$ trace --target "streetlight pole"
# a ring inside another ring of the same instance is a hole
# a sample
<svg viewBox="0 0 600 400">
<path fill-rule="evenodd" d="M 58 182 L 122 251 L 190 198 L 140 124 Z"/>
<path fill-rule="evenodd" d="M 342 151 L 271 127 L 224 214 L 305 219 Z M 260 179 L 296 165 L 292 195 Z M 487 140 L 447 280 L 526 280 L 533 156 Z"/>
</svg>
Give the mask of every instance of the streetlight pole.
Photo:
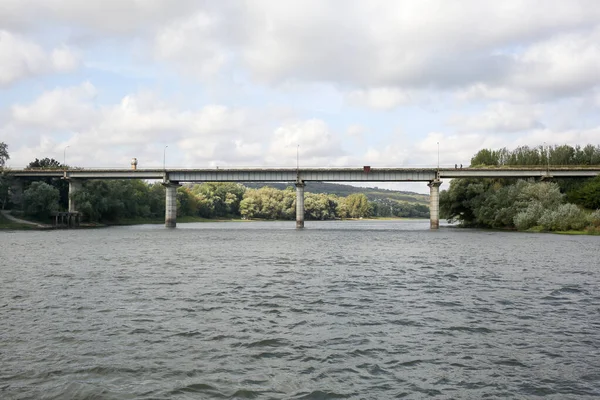
<svg viewBox="0 0 600 400">
<path fill-rule="evenodd" d="M 163 170 L 166 170 L 166 150 L 168 147 L 168 146 L 167 144 L 164 148 L 163 153 Z"/>
<path fill-rule="evenodd" d="M 438 174 L 439 172 L 439 142 L 437 142 L 437 164 Z"/>
<path fill-rule="evenodd" d="M 297 171 L 299 171 L 299 149 L 300 145 L 298 143 L 297 148 Z"/>
<path fill-rule="evenodd" d="M 69 149 L 70 145 L 68 145 L 64 148 L 63 155 L 63 168 L 65 169 L 67 168 L 66 163 L 66 151 L 68 147 Z"/>
<path fill-rule="evenodd" d="M 550 159 L 550 153 L 549 149 L 550 145 L 548 145 L 547 148 L 547 171 L 549 175 Z"/>
</svg>

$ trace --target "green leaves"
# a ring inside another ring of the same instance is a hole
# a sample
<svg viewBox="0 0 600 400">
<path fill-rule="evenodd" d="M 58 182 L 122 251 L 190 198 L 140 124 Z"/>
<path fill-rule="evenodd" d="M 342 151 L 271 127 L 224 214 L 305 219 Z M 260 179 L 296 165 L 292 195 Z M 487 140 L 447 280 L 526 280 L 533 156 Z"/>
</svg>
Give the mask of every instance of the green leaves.
<svg viewBox="0 0 600 400">
<path fill-rule="evenodd" d="M 8 152 L 8 146 L 5 142 L 0 142 L 0 168 L 4 168 L 6 160 L 10 159 L 10 156 Z"/>
<path fill-rule="evenodd" d="M 31 184 L 28 189 L 24 191 L 23 195 L 24 207 L 25 213 L 40 219 L 46 219 L 50 217 L 52 213 L 58 211 L 59 190 L 48 184 L 38 181 Z"/>
</svg>

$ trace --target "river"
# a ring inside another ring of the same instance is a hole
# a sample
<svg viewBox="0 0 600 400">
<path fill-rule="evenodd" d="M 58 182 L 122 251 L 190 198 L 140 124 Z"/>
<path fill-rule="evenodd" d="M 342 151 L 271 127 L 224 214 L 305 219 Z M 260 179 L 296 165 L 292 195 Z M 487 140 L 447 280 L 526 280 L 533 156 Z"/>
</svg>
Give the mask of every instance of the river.
<svg viewBox="0 0 600 400">
<path fill-rule="evenodd" d="M 600 237 L 467 230 L 449 227 L 430 232 L 427 221 L 364 221 L 306 222 L 307 230 L 296 231 L 293 221 L 180 224 L 175 231 L 152 225 L 82 230 L 0 232 L 0 398 L 5 399 L 352 399 L 435 398 L 446 399 L 517 398 L 583 399 L 600 397 Z"/>
</svg>

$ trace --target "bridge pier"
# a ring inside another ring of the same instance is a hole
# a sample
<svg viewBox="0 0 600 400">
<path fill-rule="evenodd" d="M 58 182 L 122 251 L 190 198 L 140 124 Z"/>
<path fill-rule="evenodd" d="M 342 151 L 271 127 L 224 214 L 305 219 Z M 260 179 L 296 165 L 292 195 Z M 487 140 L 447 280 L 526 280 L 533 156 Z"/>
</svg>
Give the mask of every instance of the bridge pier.
<svg viewBox="0 0 600 400">
<path fill-rule="evenodd" d="M 72 198 L 73 194 L 80 190 L 81 190 L 83 182 L 81 180 L 75 179 L 70 179 L 68 180 L 69 184 L 68 207 L 68 212 L 71 213 L 75 213 L 78 211 L 76 201 Z"/>
<path fill-rule="evenodd" d="M 177 192 L 177 188 L 181 185 L 177 182 L 166 182 L 162 184 L 165 186 L 166 190 L 165 215 L 165 227 L 170 228 L 176 228 L 177 206 L 177 197 L 176 199 Z"/>
<path fill-rule="evenodd" d="M 15 178 L 10 181 L 9 194 L 8 199 L 12 205 L 20 209 L 22 208 L 23 202 L 24 182 L 20 179 Z"/>
<path fill-rule="evenodd" d="M 295 185 L 296 187 L 296 229 L 304 229 L 304 191 L 305 183 L 302 181 L 297 181 Z"/>
<path fill-rule="evenodd" d="M 429 182 L 428 186 L 430 187 L 430 229 L 439 229 L 439 188 L 442 182 L 442 181 L 437 178 L 434 180 Z"/>
</svg>

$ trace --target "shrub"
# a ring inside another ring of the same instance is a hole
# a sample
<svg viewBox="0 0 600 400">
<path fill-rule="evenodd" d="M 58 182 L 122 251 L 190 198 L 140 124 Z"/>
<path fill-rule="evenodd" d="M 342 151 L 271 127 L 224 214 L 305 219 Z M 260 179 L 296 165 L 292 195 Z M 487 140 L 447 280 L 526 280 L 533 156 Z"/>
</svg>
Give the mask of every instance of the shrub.
<svg viewBox="0 0 600 400">
<path fill-rule="evenodd" d="M 539 220 L 544 213 L 544 209 L 541 203 L 537 201 L 531 201 L 525 210 L 520 212 L 514 217 L 514 221 L 515 227 L 519 230 L 526 230 L 537 225 Z"/>
<path fill-rule="evenodd" d="M 59 190 L 52 186 L 43 182 L 33 182 L 27 190 L 25 190 L 23 194 L 24 210 L 26 214 L 42 219 L 46 219 L 54 212 L 58 211 L 58 203 L 60 195 Z"/>
<path fill-rule="evenodd" d="M 575 205 L 570 203 L 560 205 L 555 211 L 548 210 L 543 213 L 539 220 L 539 224 L 546 230 L 557 230 L 562 231 L 571 230 L 581 230 L 587 226 L 589 219 L 585 212 Z"/>
</svg>

